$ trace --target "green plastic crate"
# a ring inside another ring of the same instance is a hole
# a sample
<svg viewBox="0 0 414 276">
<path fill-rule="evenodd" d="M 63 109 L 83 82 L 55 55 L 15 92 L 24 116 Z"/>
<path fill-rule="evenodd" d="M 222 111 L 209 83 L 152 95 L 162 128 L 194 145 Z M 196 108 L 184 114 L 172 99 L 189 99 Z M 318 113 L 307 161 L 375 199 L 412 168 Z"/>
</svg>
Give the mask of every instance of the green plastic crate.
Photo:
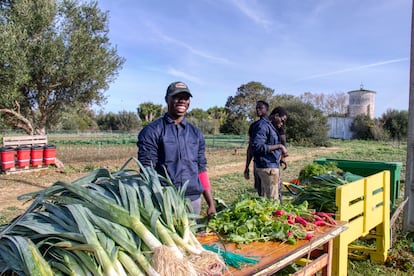
<svg viewBox="0 0 414 276">
<path fill-rule="evenodd" d="M 386 170 L 390 171 L 390 197 L 391 203 L 390 209 L 394 212 L 396 200 L 400 197 L 400 178 L 402 163 L 400 162 L 391 162 L 369 161 L 350 160 L 340 159 L 320 158 L 313 161 L 317 163 L 323 165 L 329 162 L 335 162 L 339 168 L 346 172 L 348 172 L 366 177 L 379 172 Z"/>
</svg>

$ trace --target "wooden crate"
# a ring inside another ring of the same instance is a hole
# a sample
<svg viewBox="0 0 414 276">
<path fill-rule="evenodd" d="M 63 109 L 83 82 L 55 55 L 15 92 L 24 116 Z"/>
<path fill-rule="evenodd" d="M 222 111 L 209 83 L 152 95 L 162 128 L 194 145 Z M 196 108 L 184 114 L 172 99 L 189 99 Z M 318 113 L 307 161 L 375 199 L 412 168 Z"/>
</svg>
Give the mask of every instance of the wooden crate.
<svg viewBox="0 0 414 276">
<path fill-rule="evenodd" d="M 46 135 L 27 135 L 25 136 L 6 136 L 2 137 L 2 147 L 9 147 L 16 149 L 21 146 L 27 146 L 31 147 L 36 146 L 44 146 L 48 144 L 48 140 Z M 36 166 L 15 167 L 4 170 L 1 171 L 7 174 L 14 173 L 27 172 L 31 171 L 45 169 L 48 168 L 40 164 Z"/>
<path fill-rule="evenodd" d="M 11 137 L 4 136 L 2 139 L 2 143 L 3 147 L 12 147 L 16 148 L 20 146 L 29 146 L 40 145 L 44 146 L 48 143 L 47 136 L 45 135 L 33 135 L 29 136 L 9 136 Z"/>
</svg>

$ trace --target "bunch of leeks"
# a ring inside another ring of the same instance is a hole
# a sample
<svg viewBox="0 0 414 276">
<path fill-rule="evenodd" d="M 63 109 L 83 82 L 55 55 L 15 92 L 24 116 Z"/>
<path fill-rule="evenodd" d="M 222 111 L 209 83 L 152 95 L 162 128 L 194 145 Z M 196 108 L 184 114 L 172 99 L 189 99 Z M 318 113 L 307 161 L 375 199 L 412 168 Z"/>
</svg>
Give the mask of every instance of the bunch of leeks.
<svg viewBox="0 0 414 276">
<path fill-rule="evenodd" d="M 14 219 L 10 224 L 1 226 L 0 231 L 0 274 L 39 275 L 221 275 L 226 265 L 219 254 L 204 249 L 197 239 L 192 228 L 196 221 L 190 217 L 191 206 L 184 198 L 185 186 L 180 191 L 174 187 L 169 179 L 161 178 L 153 168 L 143 168 L 137 159 L 131 157 L 118 172 L 112 173 L 105 169 L 99 169 L 71 183 L 59 181 L 50 187 L 38 192 L 23 195 L 19 198 L 33 201 L 29 208 L 20 216 Z M 136 162 L 137 170 L 126 170 L 130 162 Z M 161 180 L 170 184 L 166 186 L 161 184 Z"/>
</svg>

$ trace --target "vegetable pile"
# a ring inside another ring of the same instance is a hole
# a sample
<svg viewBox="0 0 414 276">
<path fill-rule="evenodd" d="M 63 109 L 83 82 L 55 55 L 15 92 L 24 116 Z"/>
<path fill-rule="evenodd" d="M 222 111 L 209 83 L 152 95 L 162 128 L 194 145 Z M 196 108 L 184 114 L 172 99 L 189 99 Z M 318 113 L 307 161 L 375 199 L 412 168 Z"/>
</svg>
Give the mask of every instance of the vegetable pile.
<svg viewBox="0 0 414 276">
<path fill-rule="evenodd" d="M 293 199 L 292 204 L 299 205 L 304 202 L 308 202 L 309 208 L 324 212 L 335 213 L 337 209 L 336 204 L 336 188 L 349 182 L 348 179 L 356 179 L 362 177 L 354 175 L 350 176 L 349 173 L 345 173 L 340 169 L 337 166 L 335 162 L 328 162 L 324 164 L 319 164 L 314 162 L 308 164 L 301 169 L 299 175 L 294 184 L 300 186 L 300 192 L 294 194 L 297 196 Z"/>
<path fill-rule="evenodd" d="M 278 200 L 259 197 L 253 197 L 248 195 L 241 196 L 225 209 L 214 215 L 207 225 L 207 232 L 215 232 L 222 235 L 224 240 L 241 244 L 257 241 L 280 241 L 294 244 L 301 239 L 311 239 L 315 230 L 319 227 L 324 226 L 331 226 L 336 224 L 331 214 L 310 210 L 306 201 L 296 206 L 290 203 L 280 204 Z"/>
<path fill-rule="evenodd" d="M 338 168 L 336 163 L 334 162 L 328 162 L 324 164 L 319 164 L 315 162 L 313 162 L 308 164 L 301 169 L 299 173 L 298 180 L 301 184 L 305 184 L 309 182 L 315 176 L 325 174 L 341 174 L 342 170 Z M 295 184 L 299 184 L 300 183 L 295 183 Z"/>
<path fill-rule="evenodd" d="M 177 190 L 173 185 L 162 186 L 158 175 L 154 169 L 123 170 L 132 159 L 139 165 L 135 158 L 131 158 L 117 173 L 111 173 L 105 169 L 100 169 L 72 183 L 58 182 L 44 190 L 22 196 L 21 199 L 34 199 L 31 205 L 22 216 L 16 218 L 9 224 L 0 227 L 0 275 L 191 275 L 220 275 L 225 268 L 225 264 L 220 255 L 205 249 L 197 240 L 191 227 L 195 225 L 194 219 L 190 218 L 188 211 L 191 206 L 184 198 L 184 190 Z"/>
<path fill-rule="evenodd" d="M 348 182 L 342 179 L 342 177 L 335 173 L 328 173 L 326 174 L 315 175 L 307 179 L 306 185 L 302 186 L 303 188 L 301 192 L 295 197 L 292 203 L 295 204 L 302 204 L 303 202 L 307 202 L 310 208 L 315 209 L 319 211 L 331 212 L 335 212 L 337 210 L 336 203 L 336 188 Z"/>
</svg>

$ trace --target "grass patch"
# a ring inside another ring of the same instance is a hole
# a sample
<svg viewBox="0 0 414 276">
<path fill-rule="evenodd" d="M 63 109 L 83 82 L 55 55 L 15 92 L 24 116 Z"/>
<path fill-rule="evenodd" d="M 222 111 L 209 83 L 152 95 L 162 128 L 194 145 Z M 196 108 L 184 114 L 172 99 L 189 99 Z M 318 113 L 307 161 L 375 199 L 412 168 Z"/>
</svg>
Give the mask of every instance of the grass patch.
<svg viewBox="0 0 414 276">
<path fill-rule="evenodd" d="M 232 173 L 234 174 L 229 174 L 222 177 L 213 178 L 211 179 L 212 185 L 212 189 L 214 192 L 214 197 L 220 198 L 222 200 L 227 204 L 231 203 L 233 200 L 243 194 L 247 193 L 253 195 L 257 195 L 257 193 L 253 186 L 251 182 L 244 179 L 243 173 Z"/>
</svg>

